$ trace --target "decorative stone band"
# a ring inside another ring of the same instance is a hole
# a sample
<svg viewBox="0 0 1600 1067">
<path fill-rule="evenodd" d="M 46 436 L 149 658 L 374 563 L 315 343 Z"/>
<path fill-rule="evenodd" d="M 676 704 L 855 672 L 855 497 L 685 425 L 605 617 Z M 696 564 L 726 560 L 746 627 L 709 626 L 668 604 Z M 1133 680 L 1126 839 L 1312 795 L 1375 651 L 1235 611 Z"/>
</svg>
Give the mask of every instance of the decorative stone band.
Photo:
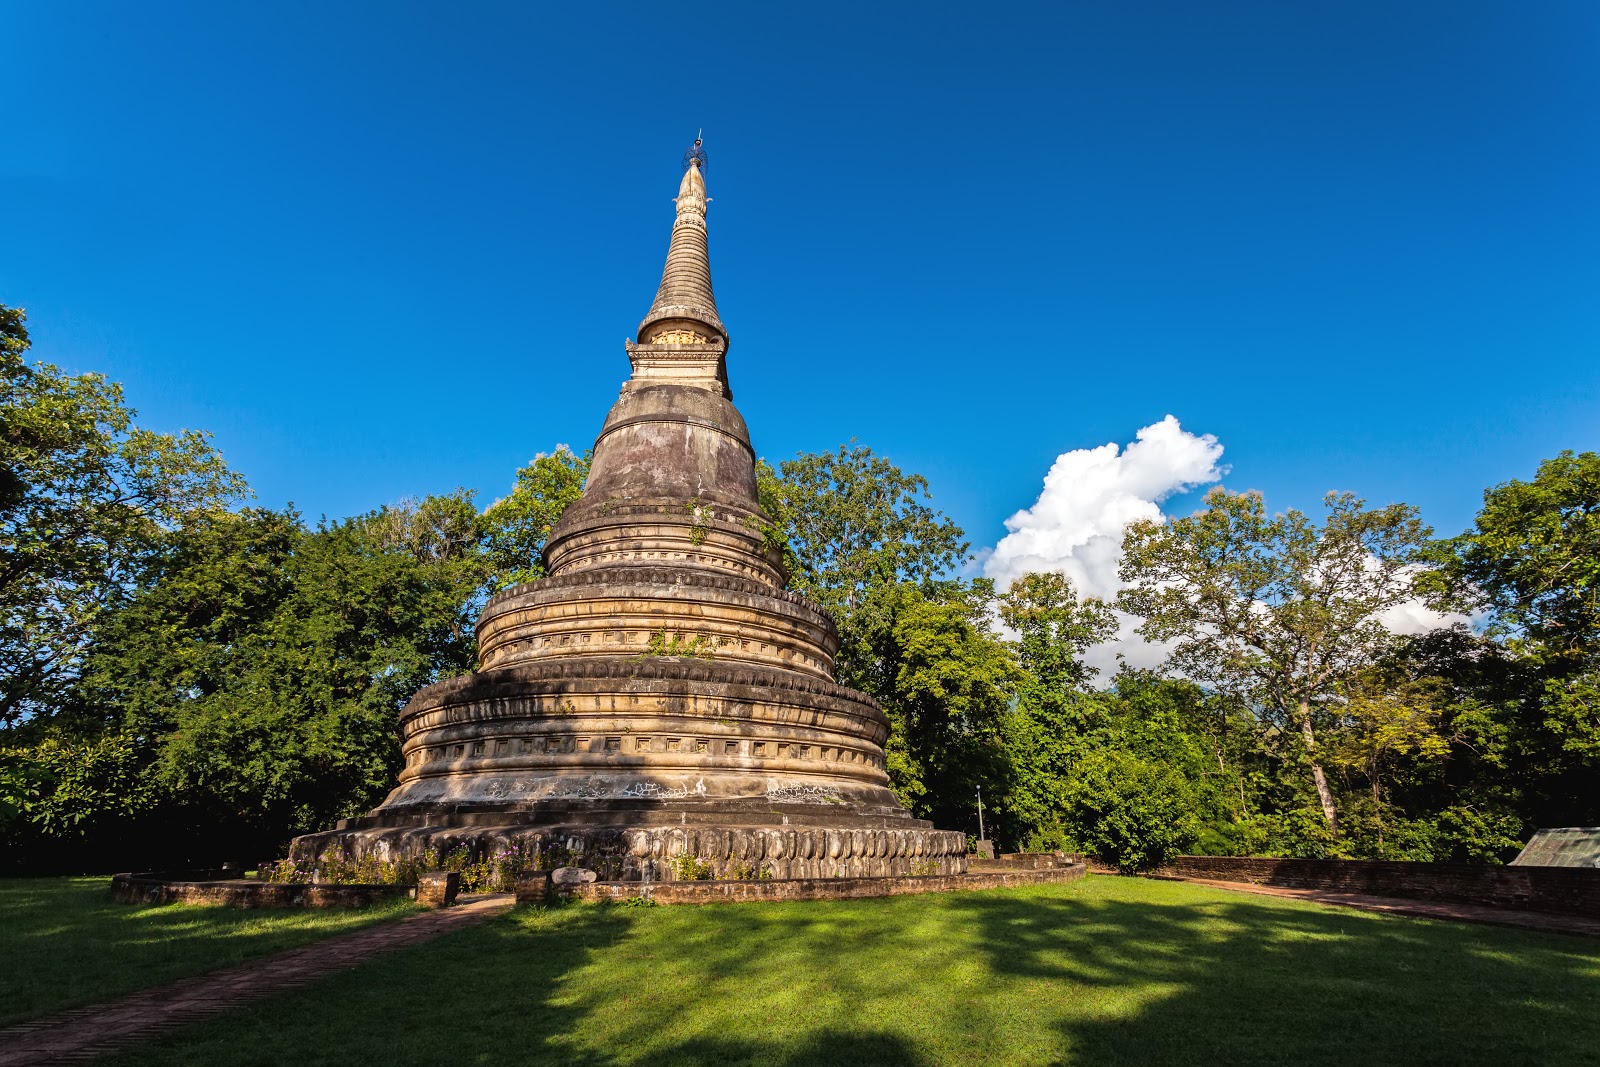
<svg viewBox="0 0 1600 1067">
<path fill-rule="evenodd" d="M 487 615 L 500 605 L 515 601 L 530 592 L 557 588 L 577 590 L 610 585 L 623 578 L 666 586 L 693 583 L 697 588 L 721 590 L 736 594 L 756 594 L 780 599 L 832 619 L 826 608 L 793 591 L 777 588 L 769 583 L 728 574 L 710 572 L 691 565 L 668 564 L 664 565 L 643 564 L 626 566 L 568 570 L 561 574 L 510 587 L 490 598 L 483 609 Z"/>
<path fill-rule="evenodd" d="M 459 676 L 420 689 L 399 715 L 403 731 L 412 719 L 455 704 L 497 700 L 524 694 L 563 692 L 568 683 L 585 682 L 608 683 L 624 686 L 614 691 L 626 694 L 641 686 L 655 693 L 696 690 L 707 695 L 721 697 L 735 705 L 744 690 L 792 693 L 799 700 L 821 701 L 826 708 L 859 715 L 863 721 L 875 724 L 878 743 L 887 737 L 888 721 L 874 698 L 831 681 L 789 671 L 747 665 L 681 659 L 676 657 L 618 657 L 550 660 L 538 664 Z"/>
<path fill-rule="evenodd" d="M 882 746 L 888 732 L 888 721 L 872 699 L 831 682 L 786 671 L 673 657 L 602 658 L 548 660 L 454 679 L 422 690 L 401 714 L 405 764 L 398 787 L 375 814 L 399 808 L 458 810 L 487 805 L 525 805 L 554 800 L 705 800 L 785 797 L 797 803 L 839 806 L 840 810 L 898 810 L 888 784 Z"/>
<path fill-rule="evenodd" d="M 668 303 L 652 308 L 646 319 L 642 321 L 638 335 L 642 343 L 671 343 L 657 334 L 664 324 L 670 324 L 667 330 L 688 328 L 695 333 L 705 337 L 708 326 L 714 329 L 707 340 L 720 341 L 726 346 L 727 336 L 714 306 L 703 303 Z M 697 331 L 693 326 L 701 326 Z"/>
<path fill-rule="evenodd" d="M 601 500 L 574 505 L 544 548 L 545 569 L 554 577 L 565 577 L 568 572 L 628 564 L 687 566 L 762 583 L 777 593 L 783 588 L 784 578 L 777 550 L 767 546 L 762 519 L 716 500 L 702 503 L 612 502 Z"/>
<path fill-rule="evenodd" d="M 464 846 L 471 854 L 487 857 L 515 846 L 538 870 L 571 865 L 596 871 L 602 880 L 670 882 L 694 868 L 718 878 L 770 879 L 878 877 L 957 875 L 967 871 L 966 839 L 962 833 L 921 828 L 889 829 L 841 826 L 836 828 L 725 825 L 717 826 L 657 826 L 622 829 L 579 826 L 396 827 L 308 835 L 295 840 L 290 857 L 301 862 L 315 861 L 332 848 L 345 855 L 393 861 L 418 856 L 429 847 L 442 854 Z"/>
<path fill-rule="evenodd" d="M 830 619 L 818 609 L 768 590 L 745 592 L 697 580 L 701 572 L 689 567 L 675 568 L 675 581 L 664 581 L 661 567 L 610 567 L 596 575 L 609 579 L 575 587 L 569 584 L 535 585 L 514 598 L 499 598 L 482 613 L 478 627 L 479 653 L 484 670 L 551 657 L 598 655 L 674 655 L 750 663 L 801 671 L 831 680 L 838 640 Z"/>
<path fill-rule="evenodd" d="M 647 869 L 656 881 L 676 880 L 671 861 L 686 854 L 708 863 L 714 874 L 725 877 L 740 874 L 739 867 L 754 868 L 758 877 L 763 865 L 771 878 L 891 876 L 909 874 L 960 874 L 967 870 L 966 837 L 958 832 L 917 829 L 896 830 L 731 828 L 655 828 L 627 831 L 622 835 L 627 854 L 643 874 Z"/>
<path fill-rule="evenodd" d="M 673 327 L 652 336 L 650 343 L 638 344 L 624 342 L 632 369 L 632 382 L 685 385 L 710 391 L 731 400 L 732 392 L 726 372 L 725 347 L 721 342 L 706 342 L 684 343 L 680 338 L 684 330 Z"/>
<path fill-rule="evenodd" d="M 657 324 L 647 339 L 643 343 L 654 345 L 672 346 L 687 345 L 708 345 L 716 343 L 716 338 L 699 333 L 693 326 L 697 325 L 692 323 L 687 325 L 667 325 Z"/>
</svg>

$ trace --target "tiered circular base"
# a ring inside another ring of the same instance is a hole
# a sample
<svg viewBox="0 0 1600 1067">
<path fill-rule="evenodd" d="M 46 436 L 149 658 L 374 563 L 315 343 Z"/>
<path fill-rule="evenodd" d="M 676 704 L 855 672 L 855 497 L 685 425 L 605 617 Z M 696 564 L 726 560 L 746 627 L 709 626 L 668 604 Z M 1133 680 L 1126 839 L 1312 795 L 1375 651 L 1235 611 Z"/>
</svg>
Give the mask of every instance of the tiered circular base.
<svg viewBox="0 0 1600 1067">
<path fill-rule="evenodd" d="M 372 814 L 295 841 L 294 858 L 314 861 L 329 850 L 393 860 L 465 847 L 479 860 L 511 847 L 543 867 L 578 863 L 612 878 L 670 880 L 683 871 L 729 877 L 819 878 L 955 874 L 966 870 L 965 837 L 912 818 L 890 789 L 884 750 L 890 723 L 876 701 L 832 681 L 839 636 L 827 612 L 784 588 L 782 560 L 759 500 L 754 454 L 744 423 L 718 382 L 663 384 L 648 375 L 625 385 L 596 443 L 584 492 L 552 529 L 543 552 L 548 578 L 504 591 L 485 605 L 477 628 L 482 671 L 422 689 L 400 715 L 404 765 L 396 788 Z"/>
<path fill-rule="evenodd" d="M 422 690 L 401 715 L 406 765 L 390 798 L 367 816 L 341 821 L 334 830 L 296 839 L 291 856 L 312 862 L 332 847 L 347 856 L 395 860 L 464 847 L 479 859 L 514 845 L 540 865 L 585 865 L 609 878 L 665 880 L 694 867 L 725 877 L 849 877 L 963 873 L 966 838 L 910 817 L 889 788 L 881 745 L 888 728 L 881 711 L 869 698 L 820 677 L 747 663 L 647 655 L 625 657 L 589 655 L 539 660 L 450 680 Z"/>
</svg>

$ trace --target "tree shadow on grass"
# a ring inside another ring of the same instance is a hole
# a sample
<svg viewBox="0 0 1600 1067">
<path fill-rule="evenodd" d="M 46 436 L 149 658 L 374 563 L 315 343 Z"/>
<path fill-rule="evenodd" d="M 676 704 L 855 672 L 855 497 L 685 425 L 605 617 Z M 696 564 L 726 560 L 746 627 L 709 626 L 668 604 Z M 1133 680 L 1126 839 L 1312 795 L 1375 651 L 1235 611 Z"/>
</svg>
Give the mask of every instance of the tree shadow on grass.
<svg viewBox="0 0 1600 1067">
<path fill-rule="evenodd" d="M 1103 1003 L 1099 1009 L 1040 1003 L 1039 1011 L 1055 1013 L 1063 1058 L 1086 1063 L 1565 1063 L 1600 1062 L 1600 945 L 1581 939 L 1297 905 L 1218 890 L 1194 891 L 1184 903 L 966 893 L 952 902 L 979 932 L 982 950 L 993 973 L 1078 990 L 1083 999 Z"/>
<path fill-rule="evenodd" d="M 578 906 L 543 911 L 525 910 L 367 963 L 317 983 L 129 1050 L 110 1062 L 121 1064 L 401 1064 L 424 1063 L 562 1064 L 608 1067 L 630 1064 L 744 1064 L 786 1067 L 845 1064 L 927 1067 L 931 1063 L 905 1036 L 866 1024 L 827 1025 L 768 1009 L 737 995 L 741 984 L 758 982 L 790 988 L 806 977 L 781 973 L 785 961 L 839 948 L 838 934 L 865 933 L 866 917 L 797 906 L 774 910 L 741 906 L 672 909 Z M 846 985 L 830 995 L 848 999 L 859 991 Z M 642 920 L 651 929 L 634 936 Z"/>
<path fill-rule="evenodd" d="M 0 879 L 0 957 L 8 965 L 0 969 L 0 1027 L 224 967 L 340 933 L 349 932 L 413 909 L 406 901 L 394 901 L 363 909 L 240 909 L 181 905 L 131 905 L 112 901 L 106 878 Z"/>
<path fill-rule="evenodd" d="M 611 1058 L 565 1042 L 580 1016 L 562 995 L 562 979 L 625 940 L 634 920 L 628 909 L 583 907 L 549 911 L 526 909 L 371 959 L 305 987 L 233 1009 L 226 1017 L 189 1027 L 161 1039 L 133 1047 L 105 1062 L 118 1064 L 299 1065 L 319 1064 L 556 1063 L 603 1067 Z"/>
<path fill-rule="evenodd" d="M 727 1038 L 696 1037 L 651 1053 L 650 1062 L 665 1067 L 718 1067 L 736 1065 L 754 1067 L 856 1067 L 932 1067 L 931 1062 L 916 1051 L 903 1037 L 890 1033 L 828 1030 L 809 1034 L 798 1040 L 765 1042 Z"/>
<path fill-rule="evenodd" d="M 829 1064 L 1281 1062 L 1587 1062 L 1600 1044 L 1600 947 L 1588 941 L 1314 908 L 1179 884 L 1107 879 L 1105 884 L 848 902 L 667 908 L 580 907 L 517 913 L 369 963 L 124 1057 L 120 1062 L 174 1064 L 558 1063 L 614 1067 L 642 1064 L 757 1064 L 790 1067 Z"/>
</svg>

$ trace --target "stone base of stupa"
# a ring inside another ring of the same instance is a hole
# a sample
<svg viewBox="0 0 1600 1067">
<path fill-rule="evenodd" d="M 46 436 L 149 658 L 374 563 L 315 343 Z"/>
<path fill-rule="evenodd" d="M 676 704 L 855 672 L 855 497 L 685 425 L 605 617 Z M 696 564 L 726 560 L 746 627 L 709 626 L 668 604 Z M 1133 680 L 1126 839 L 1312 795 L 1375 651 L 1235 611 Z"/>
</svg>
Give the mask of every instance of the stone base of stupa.
<svg viewBox="0 0 1600 1067">
<path fill-rule="evenodd" d="M 725 803 L 704 809 L 650 810 L 624 804 L 589 805 L 580 813 L 554 808 L 536 812 L 480 812 L 453 815 L 370 817 L 345 821 L 335 830 L 296 838 L 289 858 L 312 867 L 331 851 L 349 859 L 416 860 L 429 851 L 440 857 L 463 848 L 477 861 L 515 848 L 531 871 L 573 866 L 591 869 L 604 881 L 673 881 L 689 868 L 698 867 L 698 877 L 754 879 L 847 878 L 964 874 L 967 870 L 967 844 L 963 833 L 935 830 L 925 821 L 903 818 L 834 818 L 801 808 L 750 812 L 751 823 L 732 823 Z"/>
<path fill-rule="evenodd" d="M 889 728 L 875 702 L 829 680 L 763 665 L 646 655 L 626 656 L 556 657 L 446 680 L 419 692 L 401 715 L 405 761 L 396 789 L 372 812 L 294 841 L 290 858 L 313 867 L 331 849 L 348 859 L 417 860 L 430 850 L 441 857 L 464 847 L 475 861 L 490 858 L 514 845 L 535 869 L 582 866 L 609 880 L 670 880 L 683 865 L 724 876 L 787 878 L 884 877 L 965 873 L 966 837 L 912 817 L 889 787 L 882 745 Z"/>
</svg>

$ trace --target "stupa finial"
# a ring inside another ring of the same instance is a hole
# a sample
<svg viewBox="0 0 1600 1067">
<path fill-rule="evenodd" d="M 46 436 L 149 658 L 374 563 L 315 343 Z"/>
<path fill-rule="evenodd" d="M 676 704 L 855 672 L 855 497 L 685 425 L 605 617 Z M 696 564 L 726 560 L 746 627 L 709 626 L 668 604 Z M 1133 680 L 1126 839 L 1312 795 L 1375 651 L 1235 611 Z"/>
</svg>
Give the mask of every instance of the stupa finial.
<svg viewBox="0 0 1600 1067">
<path fill-rule="evenodd" d="M 702 137 L 698 134 L 691 147 L 684 153 L 683 166 L 685 170 L 697 167 L 703 172 L 708 164 L 708 157 L 704 149 Z"/>
<path fill-rule="evenodd" d="M 639 344 L 726 344 L 727 333 L 718 315 L 711 280 L 705 219 L 708 201 L 703 173 L 708 158 L 699 137 L 684 155 L 684 170 L 676 200 L 677 212 L 665 267 L 656 298 L 638 330 Z"/>
</svg>

